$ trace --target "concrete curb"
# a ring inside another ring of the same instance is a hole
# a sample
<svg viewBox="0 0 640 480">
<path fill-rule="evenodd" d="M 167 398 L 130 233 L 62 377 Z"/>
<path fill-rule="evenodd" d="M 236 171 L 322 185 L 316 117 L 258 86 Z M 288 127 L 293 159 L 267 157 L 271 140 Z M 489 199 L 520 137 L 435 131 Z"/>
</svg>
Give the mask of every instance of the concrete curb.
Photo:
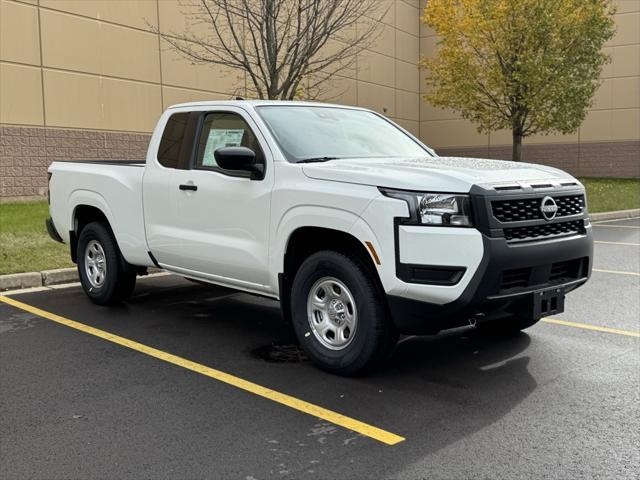
<svg viewBox="0 0 640 480">
<path fill-rule="evenodd" d="M 9 274 L 0 276 L 0 291 L 33 287 L 42 285 L 42 276 L 40 272 L 31 272 L 27 273 Z"/>
<path fill-rule="evenodd" d="M 64 269 L 46 270 L 41 272 L 42 278 L 42 285 L 47 286 L 65 283 L 77 282 L 79 280 L 78 273 L 76 268 L 66 268 Z"/>
<path fill-rule="evenodd" d="M 630 209 L 626 210 L 597 213 L 593 213 L 589 215 L 592 222 L 623 219 L 631 218 L 640 216 L 640 209 Z"/>
<path fill-rule="evenodd" d="M 37 287 L 57 285 L 77 282 L 79 281 L 77 268 L 65 268 L 61 269 L 47 270 L 39 272 L 30 272 L 4 275 L 0 275 L 0 292 L 4 291 Z M 149 274 L 163 271 L 161 269 L 153 268 L 149 268 Z"/>
</svg>

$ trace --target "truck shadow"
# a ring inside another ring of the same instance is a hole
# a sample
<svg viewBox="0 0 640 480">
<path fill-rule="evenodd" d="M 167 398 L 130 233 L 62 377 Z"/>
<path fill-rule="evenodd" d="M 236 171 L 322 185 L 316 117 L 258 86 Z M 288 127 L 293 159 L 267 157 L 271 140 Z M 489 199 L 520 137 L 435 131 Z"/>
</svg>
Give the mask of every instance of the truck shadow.
<svg viewBox="0 0 640 480">
<path fill-rule="evenodd" d="M 342 378 L 319 371 L 290 348 L 295 342 L 291 328 L 282 319 L 277 302 L 215 288 L 188 286 L 188 288 L 149 290 L 134 298 L 130 306 L 156 310 L 160 315 L 145 327 L 156 334 L 180 336 L 189 331 L 190 340 L 175 338 L 188 352 L 175 352 L 187 357 L 292 394 L 304 394 L 324 405 L 360 419 L 377 421 L 412 440 L 400 445 L 388 460 L 388 471 L 369 472 L 375 477 L 389 474 L 442 448 L 494 424 L 514 409 L 536 389 L 537 383 L 528 368 L 530 358 L 524 354 L 532 342 L 530 336 L 524 333 L 508 338 L 483 334 L 474 328 L 459 329 L 433 336 L 406 338 L 402 340 L 390 361 L 379 369 L 365 376 L 354 378 Z M 269 346 L 284 346 L 284 355 L 294 359 L 278 365 L 269 364 L 256 357 L 256 352 Z M 325 392 L 341 392 L 352 401 L 335 406 L 335 398 Z M 335 468 L 340 471 L 340 455 L 336 455 Z M 299 389 L 300 378 L 304 378 L 304 391 Z"/>
</svg>

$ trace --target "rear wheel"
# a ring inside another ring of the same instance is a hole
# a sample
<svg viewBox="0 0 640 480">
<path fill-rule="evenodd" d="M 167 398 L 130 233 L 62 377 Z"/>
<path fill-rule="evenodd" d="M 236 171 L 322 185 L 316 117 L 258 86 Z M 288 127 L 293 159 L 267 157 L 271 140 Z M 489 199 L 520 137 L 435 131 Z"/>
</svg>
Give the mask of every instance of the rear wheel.
<svg viewBox="0 0 640 480">
<path fill-rule="evenodd" d="M 388 315 L 382 294 L 368 269 L 359 259 L 331 251 L 321 251 L 312 255 L 304 261 L 294 278 L 291 297 L 293 326 L 300 344 L 312 361 L 321 368 L 334 373 L 345 375 L 354 375 L 386 359 L 392 351 L 397 341 L 398 335 Z"/>
<path fill-rule="evenodd" d="M 127 263 L 121 254 L 112 232 L 107 226 L 100 222 L 92 222 L 85 226 L 79 234 L 77 249 L 77 265 L 81 284 L 86 294 L 94 303 L 102 305 L 114 304 L 129 298 L 135 286 L 137 272 L 135 267 Z"/>
</svg>

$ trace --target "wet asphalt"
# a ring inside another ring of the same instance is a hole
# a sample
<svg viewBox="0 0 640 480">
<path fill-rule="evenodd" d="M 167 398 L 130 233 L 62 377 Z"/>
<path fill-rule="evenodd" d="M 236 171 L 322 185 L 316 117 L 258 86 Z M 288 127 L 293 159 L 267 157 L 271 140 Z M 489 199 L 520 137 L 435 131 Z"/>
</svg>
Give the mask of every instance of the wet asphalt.
<svg viewBox="0 0 640 480">
<path fill-rule="evenodd" d="M 379 370 L 362 378 L 341 378 L 318 371 L 293 348 L 293 333 L 283 321 L 276 302 L 220 288 L 200 286 L 170 275 L 140 279 L 133 299 L 125 305 L 109 308 L 92 305 L 77 286 L 13 295 L 16 300 L 199 363 L 313 403 L 405 437 L 406 441 L 390 446 L 213 379 L 0 303 L 0 479 L 112 479 L 117 478 L 218 479 L 307 478 L 311 479 L 638 478 L 640 468 L 640 338 L 542 322 L 513 338 L 494 337 L 468 327 L 430 337 L 404 337 L 391 361 Z M 557 319 L 633 332 L 640 332 L 640 219 L 598 223 L 593 230 L 597 242 L 595 246 L 595 270 L 588 284 L 567 296 L 566 312 Z"/>
</svg>

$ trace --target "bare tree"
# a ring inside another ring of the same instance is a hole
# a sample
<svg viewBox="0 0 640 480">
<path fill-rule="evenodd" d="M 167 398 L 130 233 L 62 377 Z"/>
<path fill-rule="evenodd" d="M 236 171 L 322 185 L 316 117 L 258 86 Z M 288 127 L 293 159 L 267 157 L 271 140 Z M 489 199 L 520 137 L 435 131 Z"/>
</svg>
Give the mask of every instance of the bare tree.
<svg viewBox="0 0 640 480">
<path fill-rule="evenodd" d="M 386 13 L 380 6 L 385 4 L 377 0 L 184 0 L 180 2 L 189 27 L 183 32 L 163 32 L 153 29 L 179 54 L 194 63 L 218 65 L 244 72 L 247 78 L 248 93 L 259 98 L 278 99 L 291 99 L 301 95 L 308 98 L 315 98 L 323 93 L 323 88 L 331 78 L 338 74 L 348 75 L 353 68 L 358 54 L 377 39 L 381 17 Z"/>
</svg>

